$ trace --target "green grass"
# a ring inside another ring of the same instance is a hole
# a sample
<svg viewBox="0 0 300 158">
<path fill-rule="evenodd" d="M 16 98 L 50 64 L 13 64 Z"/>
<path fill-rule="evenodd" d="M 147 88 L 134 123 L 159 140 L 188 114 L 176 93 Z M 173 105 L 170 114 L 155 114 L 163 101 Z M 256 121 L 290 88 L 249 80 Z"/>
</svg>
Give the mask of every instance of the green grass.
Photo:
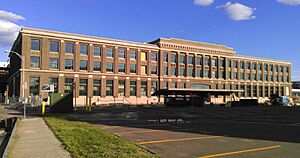
<svg viewBox="0 0 300 158">
<path fill-rule="evenodd" d="M 103 157 L 108 158 L 117 157 L 132 158 L 136 158 L 140 157 L 144 158 L 151 157 L 159 157 L 153 154 L 146 150 L 138 146 L 133 143 L 106 132 L 99 128 L 90 124 L 82 122 L 74 121 L 67 120 L 66 118 L 55 116 L 49 116 L 44 118 L 45 121 L 57 137 L 59 139 L 60 139 L 65 146 L 67 150 L 71 153 L 73 157 L 78 158 L 84 157 L 97 158 Z"/>
</svg>

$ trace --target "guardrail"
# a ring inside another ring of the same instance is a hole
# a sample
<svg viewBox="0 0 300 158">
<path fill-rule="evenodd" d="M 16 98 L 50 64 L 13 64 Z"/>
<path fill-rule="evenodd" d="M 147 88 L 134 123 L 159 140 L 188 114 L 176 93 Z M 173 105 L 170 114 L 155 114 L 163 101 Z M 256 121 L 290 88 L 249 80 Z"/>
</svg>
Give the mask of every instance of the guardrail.
<svg viewBox="0 0 300 158">
<path fill-rule="evenodd" d="M 9 145 L 11 142 L 11 136 L 14 134 L 15 130 L 15 126 L 18 119 L 17 117 L 12 117 L 14 118 L 9 118 L 1 120 L 0 123 L 0 131 L 4 131 L 3 135 L 2 133 L 2 139 L 3 137 L 0 147 L 0 157 L 5 158 L 7 155 Z"/>
</svg>

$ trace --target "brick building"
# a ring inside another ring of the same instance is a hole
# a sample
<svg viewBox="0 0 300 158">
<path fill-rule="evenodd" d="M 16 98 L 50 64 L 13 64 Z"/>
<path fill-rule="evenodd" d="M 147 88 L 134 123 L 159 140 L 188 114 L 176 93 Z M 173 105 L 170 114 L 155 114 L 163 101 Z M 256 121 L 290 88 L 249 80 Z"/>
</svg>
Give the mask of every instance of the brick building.
<svg viewBox="0 0 300 158">
<path fill-rule="evenodd" d="M 55 92 L 64 93 L 69 93 L 72 89 L 72 83 L 75 82 L 78 86 L 76 93 L 79 104 L 83 104 L 85 96 L 92 97 L 93 102 L 105 103 L 120 102 L 131 104 L 145 104 L 156 103 L 160 100 L 151 94 L 159 89 L 173 88 L 202 89 L 222 89 L 245 90 L 236 94 L 239 98 L 257 98 L 262 101 L 268 98 L 272 93 L 276 93 L 280 95 L 291 95 L 291 63 L 287 61 L 275 60 L 253 57 L 238 56 L 233 49 L 224 45 L 204 43 L 172 38 L 160 38 L 152 42 L 147 43 L 133 42 L 88 36 L 44 30 L 29 28 L 23 28 L 20 32 L 11 50 L 21 54 L 25 59 L 25 79 L 26 83 L 25 96 L 34 95 L 48 96 L 48 94 L 40 92 L 41 86 L 45 84 L 55 84 Z M 15 55 L 11 55 L 9 85 L 10 95 L 19 96 L 22 92 L 20 88 L 21 81 L 20 77 L 21 61 Z"/>
</svg>

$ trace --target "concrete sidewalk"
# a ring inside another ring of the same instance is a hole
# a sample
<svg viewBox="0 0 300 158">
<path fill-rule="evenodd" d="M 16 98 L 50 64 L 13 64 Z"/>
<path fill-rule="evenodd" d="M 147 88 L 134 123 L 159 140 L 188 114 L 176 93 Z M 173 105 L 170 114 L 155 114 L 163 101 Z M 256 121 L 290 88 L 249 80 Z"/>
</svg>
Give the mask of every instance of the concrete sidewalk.
<svg viewBox="0 0 300 158">
<path fill-rule="evenodd" d="M 28 158 L 26 157 L 35 158 L 42 158 L 40 157 L 47 158 L 67 158 L 71 157 L 69 153 L 63 147 L 61 143 L 55 136 L 51 130 L 47 126 L 42 118 L 29 118 L 31 119 L 22 120 L 20 123 L 19 127 L 17 127 L 16 136 L 10 153 L 10 157 L 15 158 Z"/>
</svg>

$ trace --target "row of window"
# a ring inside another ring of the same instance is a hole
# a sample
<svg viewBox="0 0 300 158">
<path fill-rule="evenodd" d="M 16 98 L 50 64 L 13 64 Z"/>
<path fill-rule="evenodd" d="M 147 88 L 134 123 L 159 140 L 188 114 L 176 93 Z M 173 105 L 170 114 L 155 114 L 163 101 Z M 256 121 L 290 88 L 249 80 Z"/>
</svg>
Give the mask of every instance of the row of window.
<svg viewBox="0 0 300 158">
<path fill-rule="evenodd" d="M 30 95 L 39 95 L 40 91 L 39 92 L 40 82 L 40 78 L 38 77 L 30 77 Z M 81 96 L 85 96 L 87 95 L 88 87 L 88 80 L 86 79 L 80 79 L 79 82 L 79 95 Z M 94 79 L 93 82 L 93 96 L 100 96 L 102 95 L 101 86 L 101 80 Z M 113 84 L 114 80 L 106 80 L 106 87 L 105 96 L 113 96 L 114 92 L 114 88 Z M 64 93 L 71 93 L 73 89 L 73 78 L 65 78 L 64 89 Z M 119 80 L 114 82 L 118 82 L 118 96 L 125 96 L 125 90 L 126 86 L 125 84 L 125 80 Z M 130 81 L 130 96 L 136 96 L 137 94 L 137 81 Z M 141 81 L 141 96 L 148 96 L 147 85 L 147 81 Z M 58 93 L 58 78 L 49 78 L 49 84 L 53 84 L 54 86 L 54 93 Z M 158 82 L 152 80 L 151 85 L 151 94 L 152 94 L 157 90 L 158 86 Z"/>
<path fill-rule="evenodd" d="M 40 40 L 36 39 L 32 39 L 31 42 L 31 50 L 36 51 L 40 51 L 41 47 L 40 46 Z M 50 52 L 58 52 L 60 51 L 59 46 L 59 42 L 57 41 L 50 41 Z M 69 53 L 74 54 L 74 43 L 66 43 L 65 46 L 65 53 Z M 80 54 L 84 55 L 88 55 L 89 50 L 88 49 L 88 45 L 86 44 L 80 44 Z M 102 54 L 102 47 L 100 46 L 94 46 L 93 49 L 94 56 L 99 56 L 99 58 Z M 107 47 L 106 50 L 106 57 L 113 58 L 114 58 L 114 49 L 111 47 Z M 125 59 L 126 55 L 126 50 L 123 48 L 119 48 L 118 51 L 118 58 L 121 59 Z M 135 50 L 131 50 L 130 53 L 130 59 L 135 60 L 137 59 L 137 51 Z M 158 57 L 156 52 L 152 52 L 151 55 L 151 60 L 153 61 L 157 61 Z M 141 52 L 141 59 L 142 61 L 146 61 L 147 59 L 147 52 Z"/>
</svg>

